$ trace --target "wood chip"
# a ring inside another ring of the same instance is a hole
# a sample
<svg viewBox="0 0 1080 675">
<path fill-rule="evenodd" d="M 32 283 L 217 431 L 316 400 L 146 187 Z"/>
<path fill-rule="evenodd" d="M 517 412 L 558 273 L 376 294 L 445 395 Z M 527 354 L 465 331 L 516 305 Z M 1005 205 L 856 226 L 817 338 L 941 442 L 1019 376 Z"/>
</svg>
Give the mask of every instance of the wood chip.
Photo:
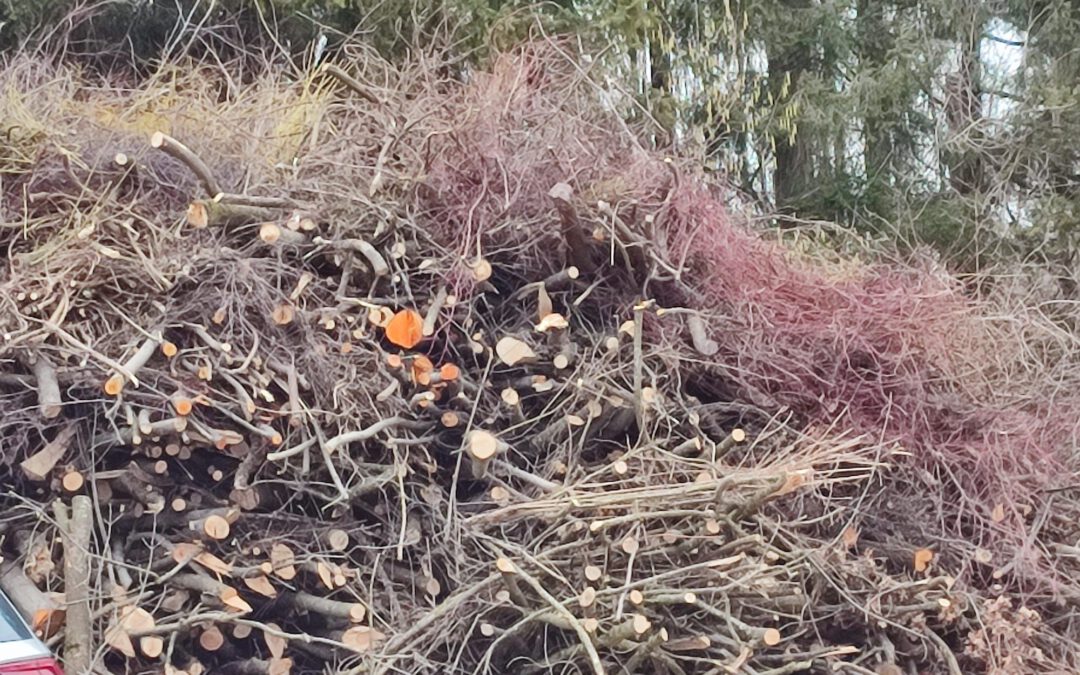
<svg viewBox="0 0 1080 675">
<path fill-rule="evenodd" d="M 271 623 L 267 623 L 267 630 L 263 630 L 263 637 L 269 651 L 273 658 L 278 659 L 282 658 L 288 643 L 285 638 L 280 637 L 281 628 L 277 624 Z"/>
<path fill-rule="evenodd" d="M 259 574 L 260 575 L 243 578 L 244 584 L 253 591 L 263 596 L 272 598 L 277 596 L 277 591 L 273 584 L 265 575 Z"/>
<path fill-rule="evenodd" d="M 500 339 L 496 345 L 496 353 L 501 361 L 505 364 L 511 366 L 515 365 L 519 363 L 528 362 L 536 359 L 537 355 L 529 345 L 523 341 L 513 337 L 508 336 Z"/>
<path fill-rule="evenodd" d="M 226 587 L 222 592 L 220 598 L 221 602 L 229 609 L 235 611 L 244 613 L 252 611 L 252 607 L 242 598 L 236 590 L 230 587 Z"/>
<path fill-rule="evenodd" d="M 533 328 L 538 332 L 544 333 L 552 331 L 563 330 L 568 328 L 569 324 L 566 318 L 560 314 L 552 312 L 543 317 Z"/>
<path fill-rule="evenodd" d="M 587 565 L 584 569 L 584 577 L 591 582 L 597 582 L 602 576 L 603 572 L 599 567 L 592 565 Z"/>
<path fill-rule="evenodd" d="M 356 626 L 345 631 L 341 638 L 341 642 L 354 651 L 359 653 L 363 653 L 369 651 L 377 644 L 385 639 L 385 635 L 379 631 L 366 626 Z"/>
<path fill-rule="evenodd" d="M 933 550 L 926 548 L 915 550 L 913 558 L 913 567 L 916 572 L 923 572 L 927 570 L 934 557 Z"/>
<path fill-rule="evenodd" d="M 231 576 L 233 569 L 232 565 L 224 561 L 207 551 L 202 551 L 194 556 L 194 561 L 211 571 L 223 576 Z"/>
<path fill-rule="evenodd" d="M 294 566 L 295 558 L 293 551 L 287 545 L 280 543 L 275 543 L 271 548 L 270 555 L 270 559 L 274 569 L 274 573 L 280 578 L 284 580 L 290 580 L 296 577 L 296 570 Z"/>
<path fill-rule="evenodd" d="M 75 425 L 70 424 L 61 429 L 53 440 L 49 442 L 39 451 L 22 462 L 20 467 L 28 479 L 35 481 L 45 481 L 56 465 L 67 451 L 71 440 L 74 436 L 76 431 Z"/>
</svg>

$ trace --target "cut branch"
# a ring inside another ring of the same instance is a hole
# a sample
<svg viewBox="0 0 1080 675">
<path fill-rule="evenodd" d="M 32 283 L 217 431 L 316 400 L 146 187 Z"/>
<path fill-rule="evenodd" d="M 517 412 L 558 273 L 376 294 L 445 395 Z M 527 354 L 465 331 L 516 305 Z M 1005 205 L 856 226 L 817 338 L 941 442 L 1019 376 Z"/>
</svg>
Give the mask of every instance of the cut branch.
<svg viewBox="0 0 1080 675">
<path fill-rule="evenodd" d="M 65 593 L 67 606 L 64 642 L 64 655 L 65 669 L 72 673 L 86 673 L 91 671 L 94 639 L 93 624 L 89 602 L 89 582 L 91 577 L 89 548 L 92 532 L 92 504 L 90 498 L 84 495 L 73 496 L 70 517 L 65 505 L 58 499 L 52 506 L 63 537 Z"/>
<path fill-rule="evenodd" d="M 203 188 L 209 197 L 213 198 L 223 192 L 207 164 L 195 153 L 185 145 L 168 135 L 159 131 L 151 136 L 150 143 L 153 148 L 158 149 L 186 164 L 199 180 Z"/>
<path fill-rule="evenodd" d="M 380 100 L 375 95 L 369 91 L 368 87 L 349 75 L 339 67 L 329 63 L 325 63 L 322 67 L 322 72 L 335 78 L 355 93 L 373 104 L 379 104 Z"/>
<path fill-rule="evenodd" d="M 390 269 L 385 259 L 374 245 L 360 238 L 352 238 L 336 240 L 331 240 L 316 236 L 313 240 L 315 244 L 336 250 L 353 252 L 361 255 L 366 259 L 373 274 L 379 277 L 389 274 Z"/>
<path fill-rule="evenodd" d="M 595 266 L 592 261 L 591 248 L 584 228 L 581 224 L 576 211 L 572 203 L 573 193 L 571 186 L 566 183 L 559 183 L 552 187 L 548 194 L 554 202 L 561 221 L 561 231 L 566 245 L 568 258 L 575 267 L 586 274 L 590 274 L 595 271 Z"/>
<path fill-rule="evenodd" d="M 51 362 L 43 354 L 37 353 L 32 368 L 37 382 L 39 409 L 43 417 L 50 419 L 57 417 L 62 410 L 62 402 L 55 369 Z"/>
</svg>

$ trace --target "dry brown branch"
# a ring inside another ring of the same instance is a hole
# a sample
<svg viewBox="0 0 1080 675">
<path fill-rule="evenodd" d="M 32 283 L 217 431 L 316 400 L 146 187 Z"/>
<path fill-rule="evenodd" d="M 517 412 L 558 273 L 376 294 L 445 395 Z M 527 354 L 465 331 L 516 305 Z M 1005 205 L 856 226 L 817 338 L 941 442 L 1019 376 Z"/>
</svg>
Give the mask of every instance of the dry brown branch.
<svg viewBox="0 0 1080 675">
<path fill-rule="evenodd" d="M 363 255 L 376 278 L 389 274 L 390 268 L 382 254 L 373 245 L 361 238 L 357 237 L 345 239 L 330 240 L 319 237 L 314 237 L 313 242 L 318 245 L 327 247 L 334 250 L 349 251 Z"/>
<path fill-rule="evenodd" d="M 378 105 L 380 102 L 379 98 L 369 90 L 369 88 L 348 74 L 338 66 L 328 63 L 324 63 L 321 68 L 322 72 L 332 76 L 358 95 L 370 103 Z"/>
</svg>

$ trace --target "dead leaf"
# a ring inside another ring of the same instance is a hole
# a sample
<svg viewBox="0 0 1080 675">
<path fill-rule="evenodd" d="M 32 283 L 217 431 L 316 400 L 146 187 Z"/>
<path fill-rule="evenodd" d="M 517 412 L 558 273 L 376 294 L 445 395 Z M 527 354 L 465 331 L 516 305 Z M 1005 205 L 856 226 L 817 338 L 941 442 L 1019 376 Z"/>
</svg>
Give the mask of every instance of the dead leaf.
<svg viewBox="0 0 1080 675">
<path fill-rule="evenodd" d="M 507 336 L 499 340 L 496 346 L 496 352 L 500 359 L 507 365 L 513 366 L 521 362 L 531 360 L 536 358 L 536 354 L 528 344 L 516 338 Z"/>
<path fill-rule="evenodd" d="M 423 320 L 419 313 L 411 309 L 406 309 L 395 313 L 385 327 L 385 333 L 389 342 L 409 350 L 414 347 L 423 339 Z"/>
</svg>

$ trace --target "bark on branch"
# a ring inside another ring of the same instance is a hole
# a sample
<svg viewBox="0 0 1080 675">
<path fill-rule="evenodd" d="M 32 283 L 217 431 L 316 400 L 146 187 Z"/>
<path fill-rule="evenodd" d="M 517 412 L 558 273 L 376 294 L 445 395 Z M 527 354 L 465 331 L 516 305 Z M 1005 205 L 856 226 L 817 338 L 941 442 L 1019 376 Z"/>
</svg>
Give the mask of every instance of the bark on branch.
<svg viewBox="0 0 1080 675">
<path fill-rule="evenodd" d="M 90 498 L 84 495 L 78 495 L 73 498 L 70 515 L 65 505 L 58 499 L 53 505 L 56 518 L 60 528 L 63 541 L 65 593 L 67 604 L 64 650 L 65 671 L 74 675 L 81 675 L 91 672 L 93 656 L 93 624 L 89 601 L 90 563 L 89 549 L 92 531 L 92 504 Z"/>
<path fill-rule="evenodd" d="M 220 186 L 207 164 L 195 153 L 182 143 L 160 131 L 154 133 L 151 137 L 150 143 L 153 148 L 160 150 L 184 163 L 197 177 L 208 196 L 213 198 L 222 193 Z"/>
</svg>

